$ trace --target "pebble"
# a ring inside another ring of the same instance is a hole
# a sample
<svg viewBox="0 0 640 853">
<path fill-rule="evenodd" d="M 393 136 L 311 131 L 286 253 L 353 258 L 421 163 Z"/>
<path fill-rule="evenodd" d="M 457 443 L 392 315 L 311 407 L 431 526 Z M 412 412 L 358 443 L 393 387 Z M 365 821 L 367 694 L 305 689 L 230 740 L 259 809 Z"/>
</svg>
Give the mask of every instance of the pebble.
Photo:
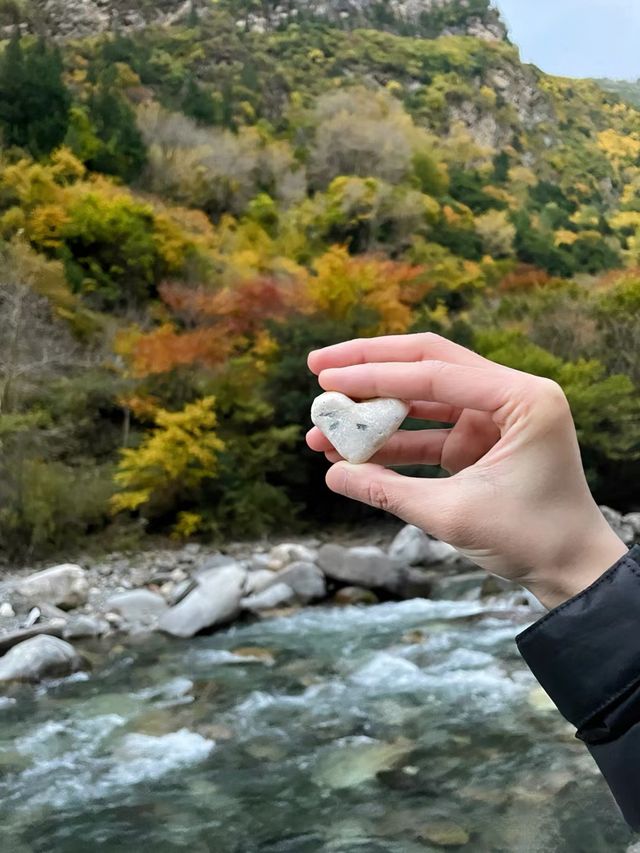
<svg viewBox="0 0 640 853">
<path fill-rule="evenodd" d="M 357 403 L 346 396 L 336 392 L 329 392 L 321 395 L 314 401 L 311 412 L 311 418 L 313 422 L 345 460 L 353 464 L 361 464 L 370 460 L 374 455 L 400 427 L 411 409 L 405 401 L 383 398 Z"/>
</svg>

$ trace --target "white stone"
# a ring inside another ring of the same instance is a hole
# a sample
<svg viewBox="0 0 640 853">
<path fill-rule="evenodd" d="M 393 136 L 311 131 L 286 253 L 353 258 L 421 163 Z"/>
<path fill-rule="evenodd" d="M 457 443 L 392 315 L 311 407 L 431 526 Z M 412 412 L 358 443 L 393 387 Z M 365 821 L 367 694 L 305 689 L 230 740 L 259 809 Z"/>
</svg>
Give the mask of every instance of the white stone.
<svg viewBox="0 0 640 853">
<path fill-rule="evenodd" d="M 255 612 L 263 611 L 285 606 L 292 604 L 296 601 L 296 595 L 293 589 L 285 583 L 276 583 L 260 593 L 243 598 L 241 604 L 243 609 Z"/>
<path fill-rule="evenodd" d="M 3 602 L 0 606 L 0 617 L 5 618 L 15 617 L 15 612 L 10 602 Z"/>
<path fill-rule="evenodd" d="M 311 414 L 312 421 L 328 439 L 341 456 L 347 461 L 353 464 L 361 464 L 367 462 L 389 439 L 400 427 L 411 409 L 405 401 L 381 398 L 358 403 L 340 393 L 328 392 L 318 397 L 313 404 Z"/>
<path fill-rule="evenodd" d="M 16 587 L 18 593 L 31 604 L 49 603 L 67 609 L 77 607 L 86 603 L 89 590 L 89 585 L 86 574 L 83 568 L 74 564 L 62 564 L 34 574 L 22 580 Z"/>
<path fill-rule="evenodd" d="M 82 660 L 70 644 L 58 638 L 47 635 L 42 635 L 26 640 L 9 650 L 0 661 L 0 682 L 11 681 L 37 681 L 47 676 L 54 677 L 65 676 L 81 668 Z"/>
</svg>

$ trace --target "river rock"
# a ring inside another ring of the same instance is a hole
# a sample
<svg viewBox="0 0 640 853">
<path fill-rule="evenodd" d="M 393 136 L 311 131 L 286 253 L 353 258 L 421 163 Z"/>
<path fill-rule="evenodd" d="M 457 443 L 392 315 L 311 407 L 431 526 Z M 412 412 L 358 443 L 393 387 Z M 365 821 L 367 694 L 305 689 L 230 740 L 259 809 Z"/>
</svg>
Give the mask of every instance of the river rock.
<svg viewBox="0 0 640 853">
<path fill-rule="evenodd" d="M 99 617 L 79 614 L 68 620 L 63 629 L 63 638 L 67 640 L 93 638 L 102 636 L 108 633 L 110 629 L 110 625 L 106 620 Z"/>
<path fill-rule="evenodd" d="M 160 595 L 145 589 L 139 589 L 112 595 L 105 603 L 105 610 L 119 614 L 128 625 L 139 627 L 146 627 L 155 626 L 161 616 L 168 610 L 168 606 L 164 598 Z"/>
<path fill-rule="evenodd" d="M 258 594 L 276 582 L 277 575 L 272 571 L 267 569 L 260 569 L 255 571 L 250 571 L 247 578 L 246 587 L 246 591 L 248 595 Z"/>
<path fill-rule="evenodd" d="M 636 512 L 634 513 L 630 513 L 626 515 L 622 518 L 622 522 L 626 525 L 630 526 L 634 532 L 636 541 L 640 541 L 640 512 Z"/>
<path fill-rule="evenodd" d="M 0 618 L 7 619 L 15 617 L 15 612 L 13 607 L 11 603 L 7 601 L 0 603 Z"/>
<path fill-rule="evenodd" d="M 622 514 L 606 506 L 601 506 L 600 509 L 610 526 L 626 545 L 631 545 L 635 541 L 636 533 L 634 526 L 623 518 Z"/>
<path fill-rule="evenodd" d="M 314 563 L 300 561 L 291 564 L 276 575 L 279 583 L 284 583 L 293 589 L 299 602 L 304 604 L 324 598 L 327 594 L 325 575 Z"/>
<path fill-rule="evenodd" d="M 484 571 L 476 571 L 463 574 L 448 576 L 444 575 L 434 576 L 431 598 L 435 600 L 476 600 L 480 598 L 483 584 L 487 578 Z"/>
<path fill-rule="evenodd" d="M 389 555 L 399 566 L 426 566 L 445 563 L 450 563 L 462 560 L 461 554 L 455 548 L 447 543 L 431 538 L 419 528 L 413 525 L 406 525 L 397 535 L 389 547 Z"/>
<path fill-rule="evenodd" d="M 326 544 L 319 550 L 318 561 L 319 566 L 328 577 L 346 584 L 376 589 L 384 589 L 394 592 L 399 585 L 402 575 L 402 569 L 386 554 L 379 548 L 375 546 L 367 546 L 348 548 L 333 544 Z"/>
<path fill-rule="evenodd" d="M 417 834 L 420 839 L 428 841 L 439 847 L 443 847 L 447 848 L 465 846 L 470 840 L 470 834 L 463 828 L 456 824 L 442 821 L 427 824 L 420 828 Z"/>
<path fill-rule="evenodd" d="M 255 595 L 249 596 L 242 599 L 241 604 L 242 608 L 254 612 L 258 612 L 282 607 L 296 602 L 297 598 L 296 594 L 292 588 L 286 583 L 277 583 Z"/>
<path fill-rule="evenodd" d="M 27 602 L 32 604 L 47 603 L 60 607 L 66 610 L 81 606 L 87 602 L 89 586 L 85 570 L 77 564 L 62 564 L 33 574 L 19 582 L 16 586 L 16 592 Z"/>
<path fill-rule="evenodd" d="M 410 567 L 403 572 L 395 589 L 395 593 L 401 598 L 407 600 L 419 598 L 426 599 L 431 597 L 433 586 L 433 573 L 422 570 L 414 567 Z"/>
<path fill-rule="evenodd" d="M 372 591 L 362 587 L 352 586 L 348 586 L 342 588 L 336 592 L 333 598 L 334 603 L 341 606 L 349 606 L 364 605 L 371 606 L 379 603 L 378 597 Z"/>
<path fill-rule="evenodd" d="M 207 628 L 212 628 L 228 623 L 238 616 L 241 610 L 240 603 L 244 595 L 247 572 L 239 563 L 232 563 L 221 568 L 213 569 L 197 576 L 197 586 L 182 601 L 164 613 L 158 623 L 160 630 L 173 636 L 185 638 L 190 637 Z"/>
<path fill-rule="evenodd" d="M 317 550 L 298 543 L 283 543 L 273 547 L 269 553 L 267 567 L 274 571 L 278 571 L 294 562 L 299 562 L 314 563 L 317 559 L 318 554 Z"/>
<path fill-rule="evenodd" d="M 312 405 L 311 418 L 316 427 L 320 430 L 344 459 L 353 464 L 366 463 L 379 450 L 400 427 L 410 411 L 410 406 L 402 400 L 381 398 L 358 403 L 340 393 L 329 392 L 319 396 Z"/>
<path fill-rule="evenodd" d="M 10 649 L 0 660 L 0 682 L 13 681 L 36 682 L 45 677 L 60 677 L 68 675 L 82 668 L 83 662 L 72 645 L 56 637 L 45 635 L 40 635 L 24 641 Z"/>
</svg>

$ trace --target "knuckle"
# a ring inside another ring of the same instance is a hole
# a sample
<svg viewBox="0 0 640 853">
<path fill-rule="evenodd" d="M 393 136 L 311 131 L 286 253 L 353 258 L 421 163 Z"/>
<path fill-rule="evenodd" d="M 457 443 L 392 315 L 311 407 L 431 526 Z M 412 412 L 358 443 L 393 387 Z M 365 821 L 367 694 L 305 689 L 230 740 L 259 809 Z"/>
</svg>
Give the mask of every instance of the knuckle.
<svg viewBox="0 0 640 853">
<path fill-rule="evenodd" d="M 367 491 L 367 502 L 372 506 L 378 509 L 393 513 L 396 511 L 396 502 L 385 485 L 375 481 L 368 484 Z"/>
<path fill-rule="evenodd" d="M 560 422 L 571 416 L 570 406 L 564 391 L 560 385 L 553 380 L 546 378 L 537 378 L 533 396 L 536 410 L 539 416 L 546 422 Z"/>
</svg>

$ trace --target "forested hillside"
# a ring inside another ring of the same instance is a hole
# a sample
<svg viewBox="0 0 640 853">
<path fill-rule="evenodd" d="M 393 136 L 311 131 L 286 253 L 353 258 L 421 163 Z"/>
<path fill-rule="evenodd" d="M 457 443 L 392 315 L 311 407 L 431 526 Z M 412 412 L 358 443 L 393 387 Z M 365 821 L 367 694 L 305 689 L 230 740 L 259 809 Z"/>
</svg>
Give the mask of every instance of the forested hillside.
<svg viewBox="0 0 640 853">
<path fill-rule="evenodd" d="M 592 484 L 601 498 L 627 509 L 640 472 L 640 112 L 593 82 L 553 78 L 522 64 L 489 0 L 398 0 L 394 3 L 230 0 L 131 4 L 120 1 L 6 2 L 1 4 L 6 40 L 0 63 L 0 238 L 2 248 L 0 370 L 0 548 L 16 556 L 37 556 L 95 535 L 126 544 L 147 531 L 186 537 L 241 536 L 333 519 L 336 509 L 322 487 L 323 465 L 302 448 L 314 383 L 304 367 L 309 349 L 352 336 L 423 330 L 439 331 L 503 362 L 559 380 L 571 399 Z"/>
</svg>

